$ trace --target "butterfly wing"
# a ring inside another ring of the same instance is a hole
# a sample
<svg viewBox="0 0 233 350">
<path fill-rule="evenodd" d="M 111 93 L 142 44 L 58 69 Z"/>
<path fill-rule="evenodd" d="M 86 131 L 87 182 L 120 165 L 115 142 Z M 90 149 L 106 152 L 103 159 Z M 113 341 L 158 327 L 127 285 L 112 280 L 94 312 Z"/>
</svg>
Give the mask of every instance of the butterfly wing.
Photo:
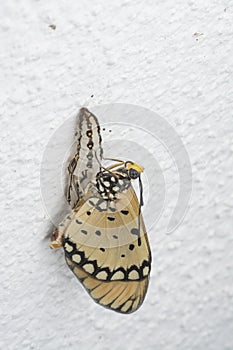
<svg viewBox="0 0 233 350">
<path fill-rule="evenodd" d="M 75 141 L 72 148 L 70 158 L 69 157 L 68 173 L 67 200 L 73 209 L 78 202 L 84 195 L 87 187 L 98 172 L 100 167 L 97 159 L 101 161 L 103 153 L 101 142 L 100 128 L 98 120 L 95 115 L 90 112 L 87 108 L 81 108 L 77 118 L 77 128 L 75 136 Z"/>
<path fill-rule="evenodd" d="M 151 253 L 145 228 L 141 214 L 138 217 L 138 212 L 139 206 L 137 198 L 131 185 L 125 192 L 120 193 L 118 199 L 111 201 L 105 200 L 97 193 L 88 194 L 82 201 L 65 231 L 63 242 L 66 260 L 70 268 L 82 283 L 93 299 L 100 304 L 110 309 L 123 313 L 129 313 L 137 310 L 144 300 L 148 286 L 151 263 Z"/>
</svg>

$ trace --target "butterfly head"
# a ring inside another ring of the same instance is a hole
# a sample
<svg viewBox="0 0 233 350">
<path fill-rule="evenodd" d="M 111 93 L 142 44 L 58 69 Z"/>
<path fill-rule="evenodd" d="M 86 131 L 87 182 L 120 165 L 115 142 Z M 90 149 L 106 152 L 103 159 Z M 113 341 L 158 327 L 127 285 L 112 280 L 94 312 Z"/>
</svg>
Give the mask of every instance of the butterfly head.
<svg viewBox="0 0 233 350">
<path fill-rule="evenodd" d="M 132 161 L 127 161 L 125 164 L 125 168 L 126 168 L 128 173 L 129 179 L 133 179 L 131 180 L 137 179 L 144 170 L 144 168 L 138 164 L 136 163 L 130 162 Z"/>
</svg>

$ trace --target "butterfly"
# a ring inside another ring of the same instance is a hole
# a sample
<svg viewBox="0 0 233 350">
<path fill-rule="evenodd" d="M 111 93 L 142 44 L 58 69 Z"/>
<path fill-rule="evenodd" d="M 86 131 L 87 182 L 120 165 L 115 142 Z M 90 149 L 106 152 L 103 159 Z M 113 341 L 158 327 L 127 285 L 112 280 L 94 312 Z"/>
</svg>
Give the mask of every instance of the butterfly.
<svg viewBox="0 0 233 350">
<path fill-rule="evenodd" d="M 94 179 L 88 181 L 85 189 L 81 192 L 74 193 L 78 200 L 72 211 L 62 222 L 54 232 L 51 238 L 51 248 L 64 248 L 66 263 L 83 285 L 92 298 L 101 305 L 109 309 L 126 314 L 136 311 L 144 300 L 148 286 L 151 267 L 151 255 L 149 243 L 141 212 L 141 206 L 143 205 L 141 175 L 144 169 L 139 165 L 131 161 L 125 161 L 112 160 L 115 162 L 106 168 L 102 166 L 98 159 L 99 170 L 95 175 Z M 131 182 L 137 179 L 139 180 L 140 190 L 140 200 L 139 202 Z M 78 187 L 80 182 L 77 176 L 78 183 Z"/>
</svg>

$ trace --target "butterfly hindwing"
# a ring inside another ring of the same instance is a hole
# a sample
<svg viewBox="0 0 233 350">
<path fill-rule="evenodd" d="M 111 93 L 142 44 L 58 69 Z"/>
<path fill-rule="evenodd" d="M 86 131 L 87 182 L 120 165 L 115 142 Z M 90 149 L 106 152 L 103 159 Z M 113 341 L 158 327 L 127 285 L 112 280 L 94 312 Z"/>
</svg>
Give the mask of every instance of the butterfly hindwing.
<svg viewBox="0 0 233 350">
<path fill-rule="evenodd" d="M 83 203 L 75 213 L 64 235 L 63 243 L 67 262 L 70 268 L 82 283 L 95 301 L 106 307 L 124 313 L 134 312 L 141 304 L 145 296 L 148 284 L 151 261 L 151 257 L 149 245 L 142 217 L 140 215 L 140 232 L 138 232 L 138 203 L 136 195 L 132 187 L 129 187 L 125 193 L 121 193 L 118 200 L 112 201 L 103 200 L 97 193 L 89 195 L 83 199 Z"/>
<path fill-rule="evenodd" d="M 71 269 L 83 285 L 90 295 L 96 302 L 105 307 L 122 313 L 130 313 L 136 311 L 141 305 L 145 297 L 148 285 L 148 278 L 144 278 L 143 280 L 133 281 L 111 281 L 105 282 L 91 276 L 81 268 L 76 266 L 69 258 L 66 258 L 68 264 Z"/>
</svg>

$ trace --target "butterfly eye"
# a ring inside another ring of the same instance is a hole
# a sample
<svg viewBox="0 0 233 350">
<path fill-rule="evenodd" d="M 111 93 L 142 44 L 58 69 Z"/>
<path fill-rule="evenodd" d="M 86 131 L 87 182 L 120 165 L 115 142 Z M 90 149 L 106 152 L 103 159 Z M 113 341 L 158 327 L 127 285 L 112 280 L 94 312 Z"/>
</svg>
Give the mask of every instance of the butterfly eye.
<svg viewBox="0 0 233 350">
<path fill-rule="evenodd" d="M 132 179 L 137 179 L 139 176 L 139 172 L 136 170 L 132 168 L 130 169 L 129 170 L 129 177 Z"/>
</svg>

